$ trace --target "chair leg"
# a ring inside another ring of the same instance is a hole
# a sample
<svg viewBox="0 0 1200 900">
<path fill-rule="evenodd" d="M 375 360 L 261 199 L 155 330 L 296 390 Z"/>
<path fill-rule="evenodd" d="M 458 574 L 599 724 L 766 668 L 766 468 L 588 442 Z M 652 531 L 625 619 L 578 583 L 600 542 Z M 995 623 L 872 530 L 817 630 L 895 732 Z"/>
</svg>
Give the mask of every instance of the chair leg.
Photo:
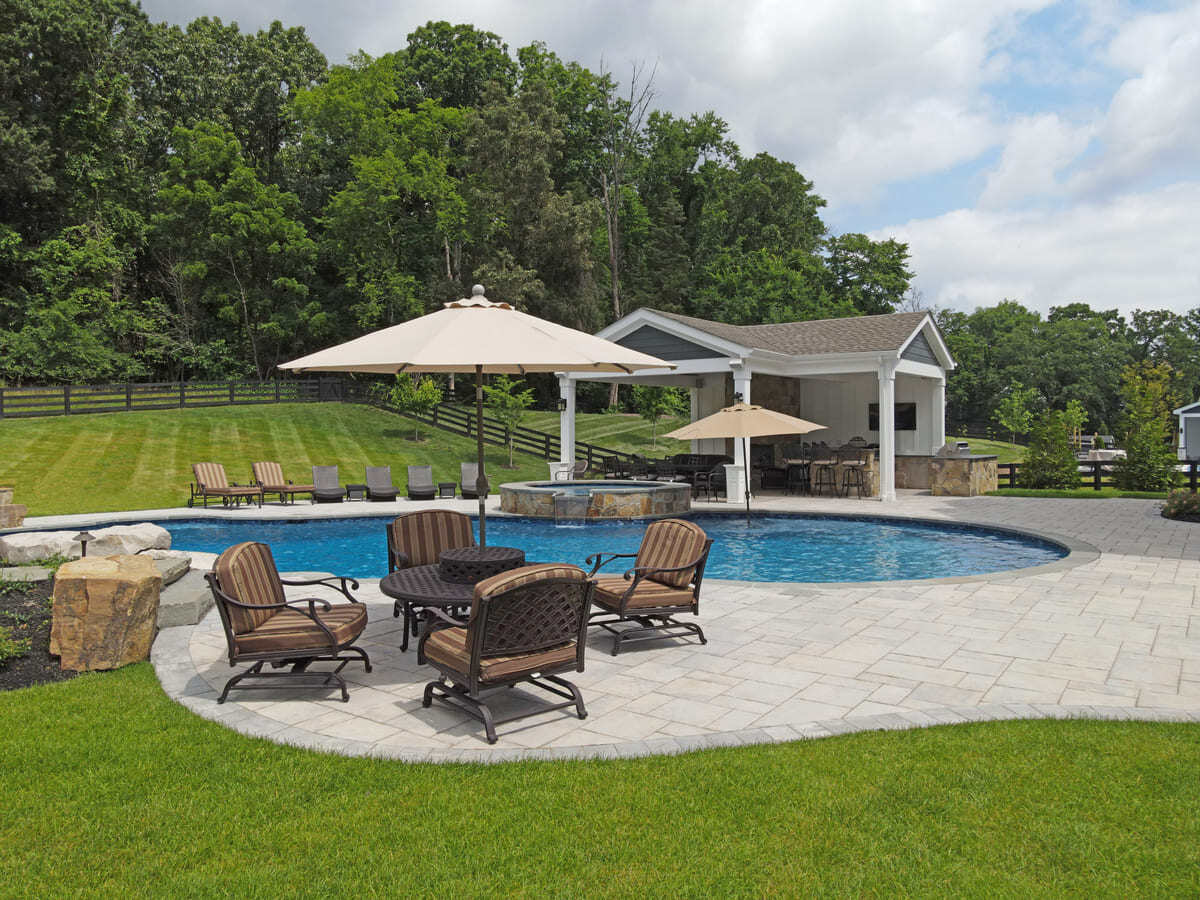
<svg viewBox="0 0 1200 900">
<path fill-rule="evenodd" d="M 218 704 L 223 704 L 226 700 L 231 689 L 246 678 L 260 674 L 264 662 L 259 661 L 246 670 L 234 676 L 227 681 L 221 694 L 218 699 Z"/>
</svg>

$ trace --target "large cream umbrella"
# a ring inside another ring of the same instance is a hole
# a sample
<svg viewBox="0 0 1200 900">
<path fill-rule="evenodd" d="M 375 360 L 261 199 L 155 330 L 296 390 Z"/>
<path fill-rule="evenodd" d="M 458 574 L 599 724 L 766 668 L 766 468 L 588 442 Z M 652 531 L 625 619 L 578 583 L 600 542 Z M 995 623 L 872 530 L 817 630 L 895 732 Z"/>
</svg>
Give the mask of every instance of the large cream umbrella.
<svg viewBox="0 0 1200 900">
<path fill-rule="evenodd" d="M 752 437 L 789 434 L 804 434 L 827 427 L 756 405 L 739 402 L 668 433 L 665 437 L 687 440 L 695 440 L 719 438 L 741 438 L 743 442 L 744 478 L 747 519 L 750 513 L 750 483 L 748 439 Z"/>
<path fill-rule="evenodd" d="M 567 371 L 626 372 L 650 368 L 675 368 L 673 364 L 600 338 L 517 311 L 508 304 L 488 301 L 481 285 L 474 285 L 471 298 L 447 303 L 442 310 L 392 326 L 280 365 L 281 369 L 305 372 L 352 372 L 386 374 L 475 372 L 480 545 L 486 545 L 482 377 L 484 373 L 517 374 Z"/>
</svg>

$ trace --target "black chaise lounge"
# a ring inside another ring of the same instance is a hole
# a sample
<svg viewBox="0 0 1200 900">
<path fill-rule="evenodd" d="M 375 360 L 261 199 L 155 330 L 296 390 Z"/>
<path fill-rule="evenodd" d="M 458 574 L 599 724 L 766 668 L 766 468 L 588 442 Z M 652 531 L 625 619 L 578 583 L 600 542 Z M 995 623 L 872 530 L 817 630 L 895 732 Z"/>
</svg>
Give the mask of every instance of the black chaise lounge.
<svg viewBox="0 0 1200 900">
<path fill-rule="evenodd" d="M 228 680 L 217 702 L 222 704 L 235 686 L 241 690 L 339 686 L 343 702 L 349 701 L 346 683 L 339 673 L 351 661 L 361 661 L 368 673 L 372 670 L 368 654 L 354 644 L 367 625 L 367 610 L 349 591 L 359 588 L 356 580 L 338 577 L 310 580 L 281 580 L 268 545 L 247 541 L 224 550 L 207 576 L 226 636 L 230 666 L 249 661 L 252 666 Z M 309 598 L 288 602 L 284 593 L 284 586 L 322 585 L 341 592 L 349 602 L 333 604 L 323 599 Z M 321 661 L 338 663 L 332 671 L 309 671 L 310 664 Z M 264 662 L 275 668 L 291 665 L 286 671 L 262 672 Z"/>
<path fill-rule="evenodd" d="M 312 493 L 313 499 L 318 503 L 342 502 L 344 498 L 344 493 L 339 480 L 338 466 L 313 466 L 312 470 L 314 487 Z"/>
<path fill-rule="evenodd" d="M 407 492 L 409 500 L 433 500 L 437 492 L 433 479 L 431 466 L 410 466 L 407 469 L 408 482 L 407 487 Z"/>
<path fill-rule="evenodd" d="M 591 614 L 589 625 L 603 628 L 614 636 L 612 655 L 617 655 L 623 643 L 696 635 L 701 644 L 708 643 L 699 624 L 679 621 L 674 617 L 685 612 L 698 616 L 700 588 L 712 541 L 698 525 L 679 519 L 664 519 L 649 524 L 637 553 L 596 553 L 586 559 L 593 567 L 589 575 L 593 577 L 602 566 L 614 559 L 634 558 L 634 566 L 623 575 L 596 578 L 594 601 L 599 610 Z"/>
<path fill-rule="evenodd" d="M 477 499 L 479 495 L 477 486 L 479 469 L 477 463 L 462 462 L 460 466 L 460 482 L 461 494 L 464 499 Z M 489 489 L 489 485 L 485 475 L 484 490 L 485 498 Z"/>
<path fill-rule="evenodd" d="M 441 676 L 424 687 L 423 706 L 429 708 L 434 698 L 463 711 L 483 722 L 489 744 L 497 742 L 496 725 L 573 706 L 580 720 L 587 715 L 579 688 L 556 674 L 570 670 L 583 671 L 588 608 L 594 586 L 580 568 L 565 564 L 543 564 L 518 568 L 483 580 L 475 588 L 469 620 L 460 623 L 435 608 L 418 646 L 418 661 L 434 666 Z M 499 692 L 505 708 L 518 707 L 522 694 L 505 689 L 522 682 L 563 698 L 562 702 L 552 702 L 500 716 L 488 704 L 489 695 Z"/>
<path fill-rule="evenodd" d="M 390 466 L 381 466 L 379 467 L 366 467 L 365 473 L 366 481 L 366 496 L 369 501 L 395 501 L 400 490 L 392 484 Z"/>
</svg>

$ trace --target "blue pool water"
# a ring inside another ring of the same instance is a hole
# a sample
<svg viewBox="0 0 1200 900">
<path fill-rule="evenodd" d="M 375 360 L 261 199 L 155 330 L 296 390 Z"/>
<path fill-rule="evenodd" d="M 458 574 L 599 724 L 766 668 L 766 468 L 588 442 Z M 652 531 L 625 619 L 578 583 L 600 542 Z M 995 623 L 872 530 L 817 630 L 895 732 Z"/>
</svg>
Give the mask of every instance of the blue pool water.
<svg viewBox="0 0 1200 900">
<path fill-rule="evenodd" d="M 1056 544 L 984 528 L 879 519 L 755 514 L 750 524 L 741 516 L 697 515 L 690 517 L 715 539 L 706 576 L 747 581 L 824 582 L 900 580 L 980 574 L 1047 563 L 1065 556 L 1067 551 Z M 270 544 L 280 570 L 321 570 L 354 577 L 382 577 L 386 572 L 385 517 L 297 521 L 229 520 L 179 520 L 160 522 L 172 535 L 174 548 L 217 553 L 239 541 L 256 540 Z M 583 565 L 587 555 L 600 551 L 635 552 L 645 528 L 645 522 L 603 521 L 557 526 L 543 519 L 501 518 L 488 519 L 488 543 L 523 548 L 529 561 L 564 561 Z M 619 574 L 622 561 L 609 565 Z"/>
</svg>

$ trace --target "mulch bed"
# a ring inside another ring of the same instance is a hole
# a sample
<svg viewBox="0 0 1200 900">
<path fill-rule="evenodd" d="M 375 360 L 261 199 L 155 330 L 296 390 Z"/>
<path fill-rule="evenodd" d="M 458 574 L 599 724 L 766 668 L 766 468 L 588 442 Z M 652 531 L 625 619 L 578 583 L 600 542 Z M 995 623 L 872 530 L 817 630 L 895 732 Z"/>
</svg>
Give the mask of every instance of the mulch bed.
<svg viewBox="0 0 1200 900">
<path fill-rule="evenodd" d="M 32 639 L 31 648 L 22 656 L 0 664 L 0 690 L 9 690 L 37 684 L 68 680 L 79 673 L 61 670 L 57 657 L 49 655 L 49 640 L 52 616 L 50 602 L 52 586 L 50 581 L 25 583 L 0 583 L 0 626 L 7 628 L 14 639 Z"/>
</svg>

